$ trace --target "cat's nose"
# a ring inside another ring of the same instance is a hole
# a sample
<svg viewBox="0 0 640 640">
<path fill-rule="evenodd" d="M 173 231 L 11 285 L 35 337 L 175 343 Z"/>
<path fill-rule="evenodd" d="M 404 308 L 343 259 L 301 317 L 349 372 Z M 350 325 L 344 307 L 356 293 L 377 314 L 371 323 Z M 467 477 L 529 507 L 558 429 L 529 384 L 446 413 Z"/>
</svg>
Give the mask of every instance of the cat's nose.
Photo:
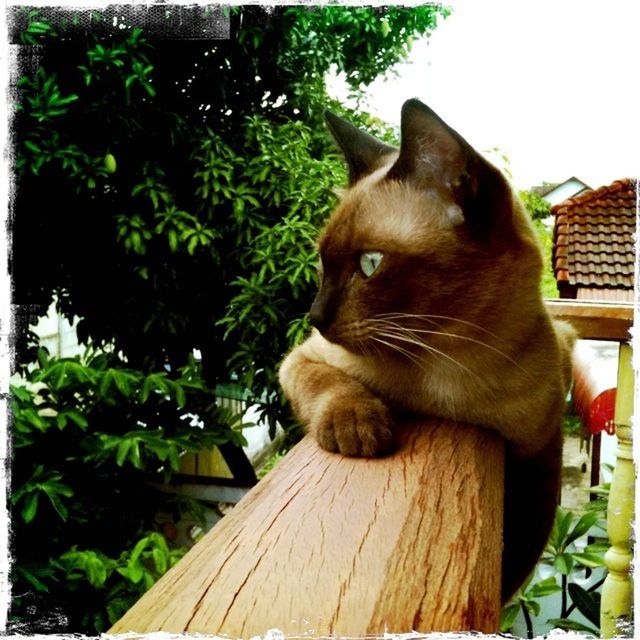
<svg viewBox="0 0 640 640">
<path fill-rule="evenodd" d="M 334 320 L 337 306 L 337 286 L 330 278 L 326 278 L 316 295 L 310 308 L 309 317 L 311 325 L 320 331 L 321 333 L 327 330 Z"/>
<path fill-rule="evenodd" d="M 318 305 L 314 303 L 311 307 L 309 314 L 309 318 L 310 324 L 321 332 L 327 328 L 330 323 L 330 321 L 326 313 L 326 309 L 322 305 Z"/>
</svg>

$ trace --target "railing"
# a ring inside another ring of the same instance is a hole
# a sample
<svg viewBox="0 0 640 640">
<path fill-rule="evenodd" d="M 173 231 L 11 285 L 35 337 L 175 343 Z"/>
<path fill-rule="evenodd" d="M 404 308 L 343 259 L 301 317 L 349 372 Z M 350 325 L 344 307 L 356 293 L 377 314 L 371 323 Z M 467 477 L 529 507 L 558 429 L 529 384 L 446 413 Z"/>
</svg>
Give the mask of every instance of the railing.
<svg viewBox="0 0 640 640">
<path fill-rule="evenodd" d="M 630 572 L 632 557 L 631 545 L 632 525 L 634 519 L 635 473 L 632 455 L 632 440 L 631 419 L 634 402 L 634 373 L 631 361 L 630 330 L 633 319 L 633 304 L 553 301 L 548 303 L 548 308 L 555 317 L 568 320 L 578 331 L 582 338 L 614 340 L 620 343 L 615 415 L 614 420 L 618 442 L 615 467 L 610 490 L 607 520 L 607 531 L 612 546 L 604 557 L 608 572 L 602 588 L 601 601 L 601 632 L 603 639 L 628 634 L 629 629 L 624 626 L 631 618 L 633 603 L 633 587 Z"/>
<path fill-rule="evenodd" d="M 307 437 L 172 569 L 109 631 L 113 633 L 166 631 L 176 633 L 206 633 L 248 638 L 276 628 L 288 635 L 310 634 L 314 637 L 332 634 L 359 636 L 405 631 L 465 630 L 496 631 L 499 623 L 503 469 L 502 441 L 490 431 L 432 420 L 405 425 L 400 451 L 385 459 L 352 459 L 325 452 Z"/>
<path fill-rule="evenodd" d="M 635 494 L 635 471 L 632 452 L 632 440 L 631 417 L 633 413 L 634 387 L 634 378 L 631 360 L 631 347 L 627 344 L 622 344 L 620 352 L 615 414 L 614 419 L 618 444 L 616 455 L 617 459 L 611 483 L 608 510 L 608 534 L 612 546 L 605 555 L 605 562 L 608 569 L 608 574 L 602 589 L 601 610 L 601 632 L 604 639 L 629 633 L 629 628 L 624 626 L 630 622 L 633 603 L 633 587 L 630 572 L 632 558 L 631 541 Z"/>
<path fill-rule="evenodd" d="M 400 451 L 384 459 L 351 459 L 323 451 L 307 437 L 172 569 L 113 626 L 109 633 L 138 632 L 206 633 L 248 638 L 276 628 L 288 636 L 361 636 L 412 631 L 497 631 L 499 624 L 502 533 L 503 443 L 492 431 L 433 419 L 402 424 Z M 630 613 L 629 550 L 630 505 L 616 497 L 621 491 L 627 499 L 633 489 L 625 452 L 621 454 L 612 486 L 611 505 L 609 523 L 614 552 L 606 557 L 611 572 L 602 595 L 603 628 Z M 632 308 L 601 304 L 595 316 L 594 305 L 550 303 L 552 314 L 572 321 L 583 336 L 627 340 Z"/>
</svg>

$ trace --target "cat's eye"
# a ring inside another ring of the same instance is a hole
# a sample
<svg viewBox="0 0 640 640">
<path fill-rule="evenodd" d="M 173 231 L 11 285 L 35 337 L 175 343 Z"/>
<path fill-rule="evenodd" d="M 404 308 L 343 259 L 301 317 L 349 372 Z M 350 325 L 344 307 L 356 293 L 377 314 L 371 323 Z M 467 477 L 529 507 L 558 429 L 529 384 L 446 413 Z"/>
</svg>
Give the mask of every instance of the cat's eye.
<svg viewBox="0 0 640 640">
<path fill-rule="evenodd" d="M 359 261 L 360 267 L 363 273 L 366 277 L 370 277 L 378 268 L 383 258 L 384 254 L 378 251 L 369 251 L 361 253 Z"/>
</svg>

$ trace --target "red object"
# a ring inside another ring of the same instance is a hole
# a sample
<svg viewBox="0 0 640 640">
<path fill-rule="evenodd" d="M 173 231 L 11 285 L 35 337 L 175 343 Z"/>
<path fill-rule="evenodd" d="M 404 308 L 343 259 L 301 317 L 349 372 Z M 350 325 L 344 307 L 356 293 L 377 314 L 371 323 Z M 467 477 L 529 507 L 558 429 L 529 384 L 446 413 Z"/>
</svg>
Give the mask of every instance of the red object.
<svg viewBox="0 0 640 640">
<path fill-rule="evenodd" d="M 615 434 L 614 415 L 615 410 L 616 388 L 606 389 L 593 400 L 589 409 L 586 421 L 586 426 L 592 434 L 596 435 L 603 431 L 611 435 Z"/>
<path fill-rule="evenodd" d="M 615 433 L 614 416 L 615 410 L 616 388 L 608 388 L 603 390 L 600 381 L 591 375 L 590 368 L 582 366 L 577 362 L 574 371 L 573 403 L 576 410 L 581 417 L 584 425 L 589 432 L 596 435 L 604 431 L 611 435 Z"/>
</svg>

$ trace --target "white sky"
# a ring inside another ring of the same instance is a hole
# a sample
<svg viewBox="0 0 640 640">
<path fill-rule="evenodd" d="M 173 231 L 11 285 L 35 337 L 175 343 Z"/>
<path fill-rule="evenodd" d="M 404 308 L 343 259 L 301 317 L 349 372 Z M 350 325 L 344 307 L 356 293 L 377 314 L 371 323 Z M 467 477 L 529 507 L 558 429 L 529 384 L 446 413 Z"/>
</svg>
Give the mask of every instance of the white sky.
<svg viewBox="0 0 640 640">
<path fill-rule="evenodd" d="M 544 181 L 558 182 L 575 175 L 594 188 L 619 178 L 640 176 L 640 128 L 638 124 L 640 73 L 640 0 L 604 0 L 600 2 L 561 0 L 523 0 L 516 2 L 493 0 L 451 0 L 452 15 L 441 22 L 428 43 L 421 41 L 414 45 L 410 63 L 399 66 L 400 78 L 376 82 L 371 88 L 370 111 L 387 121 L 398 124 L 401 104 L 408 98 L 417 97 L 430 106 L 479 151 L 497 146 L 508 156 L 514 183 L 524 189 Z"/>
</svg>

